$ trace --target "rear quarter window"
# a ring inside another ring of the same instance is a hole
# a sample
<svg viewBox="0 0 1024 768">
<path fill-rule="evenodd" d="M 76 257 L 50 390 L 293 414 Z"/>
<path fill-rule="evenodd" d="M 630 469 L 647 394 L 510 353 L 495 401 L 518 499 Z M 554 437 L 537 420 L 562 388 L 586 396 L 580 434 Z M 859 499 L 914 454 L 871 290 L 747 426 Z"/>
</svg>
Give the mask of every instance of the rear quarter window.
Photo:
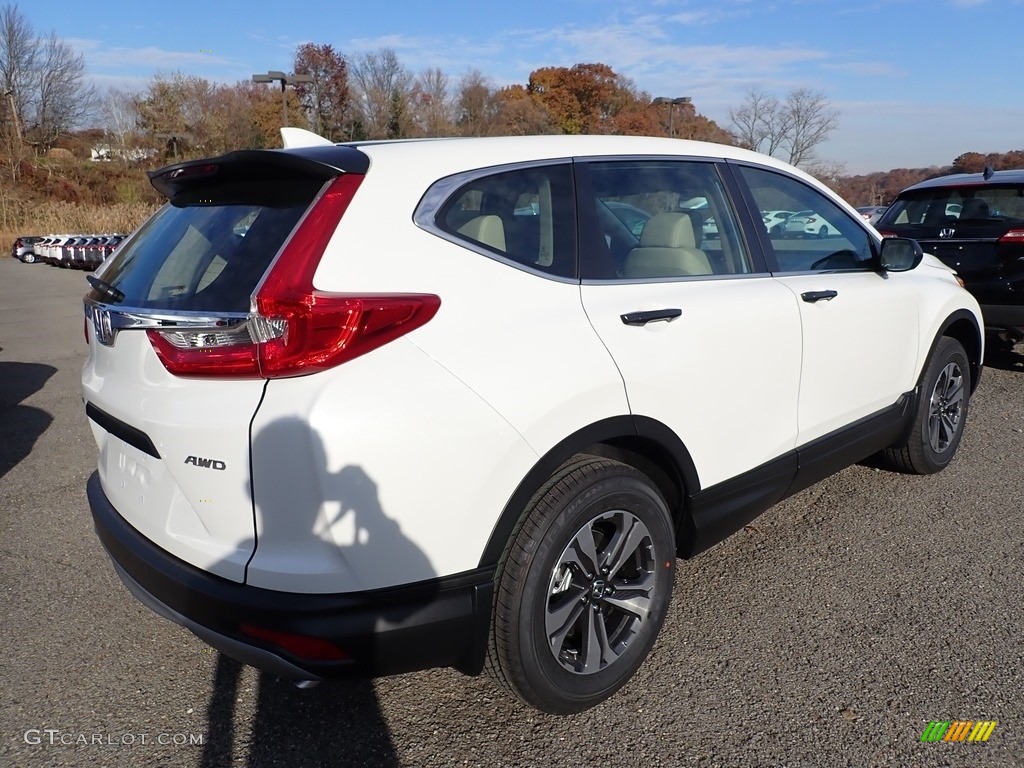
<svg viewBox="0 0 1024 768">
<path fill-rule="evenodd" d="M 568 278 L 576 276 L 576 217 L 572 171 L 568 165 L 544 165 L 479 176 L 458 187 L 438 210 L 434 223 L 448 238 L 471 246 L 483 253 L 520 266 L 555 276 Z"/>
</svg>

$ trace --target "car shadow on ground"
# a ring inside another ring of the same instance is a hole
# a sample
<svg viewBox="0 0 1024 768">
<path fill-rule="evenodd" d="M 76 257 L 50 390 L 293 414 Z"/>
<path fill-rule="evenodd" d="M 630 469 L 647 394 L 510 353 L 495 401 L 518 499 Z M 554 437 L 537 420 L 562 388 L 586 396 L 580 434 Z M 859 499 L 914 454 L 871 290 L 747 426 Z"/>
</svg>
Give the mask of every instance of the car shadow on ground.
<svg viewBox="0 0 1024 768">
<path fill-rule="evenodd" d="M 47 429 L 54 419 L 50 414 L 40 409 L 22 404 L 24 400 L 41 389 L 57 370 L 52 366 L 34 363 L 10 362 L 0 362 L 0 478 L 29 455 L 36 441 Z"/>
</svg>

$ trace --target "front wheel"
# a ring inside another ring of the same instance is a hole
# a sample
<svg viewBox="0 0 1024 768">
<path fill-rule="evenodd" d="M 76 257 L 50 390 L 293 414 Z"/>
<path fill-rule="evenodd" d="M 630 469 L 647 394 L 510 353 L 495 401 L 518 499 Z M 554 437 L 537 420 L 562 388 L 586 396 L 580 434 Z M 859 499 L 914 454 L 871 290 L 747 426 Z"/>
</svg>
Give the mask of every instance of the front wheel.
<svg viewBox="0 0 1024 768">
<path fill-rule="evenodd" d="M 942 337 L 937 344 L 924 372 L 920 383 L 913 426 L 907 440 L 886 450 L 884 457 L 899 470 L 915 474 L 931 474 L 939 471 L 949 464 L 955 454 L 961 439 L 968 413 L 969 399 L 971 389 L 969 360 L 961 343 L 951 337 Z"/>
<path fill-rule="evenodd" d="M 630 679 L 651 650 L 663 622 L 671 596 L 675 550 L 672 523 L 665 501 L 647 476 L 626 464 L 591 456 L 579 456 L 562 466 L 530 502 L 499 566 L 487 668 L 495 679 L 523 701 L 543 711 L 560 715 L 583 711 L 610 697 Z"/>
</svg>

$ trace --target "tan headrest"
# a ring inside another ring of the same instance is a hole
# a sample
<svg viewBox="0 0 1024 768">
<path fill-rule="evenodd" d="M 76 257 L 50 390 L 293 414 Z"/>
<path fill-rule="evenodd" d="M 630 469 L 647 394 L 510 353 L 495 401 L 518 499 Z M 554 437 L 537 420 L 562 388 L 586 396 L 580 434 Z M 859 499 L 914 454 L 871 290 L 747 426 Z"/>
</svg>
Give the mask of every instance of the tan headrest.
<svg viewBox="0 0 1024 768">
<path fill-rule="evenodd" d="M 666 212 L 657 214 L 649 219 L 642 230 L 639 247 L 697 248 L 691 217 L 685 213 Z"/>
<path fill-rule="evenodd" d="M 500 216 L 493 215 L 482 215 L 474 217 L 460 227 L 457 232 L 502 252 L 506 251 L 506 244 L 503 224 Z"/>
</svg>

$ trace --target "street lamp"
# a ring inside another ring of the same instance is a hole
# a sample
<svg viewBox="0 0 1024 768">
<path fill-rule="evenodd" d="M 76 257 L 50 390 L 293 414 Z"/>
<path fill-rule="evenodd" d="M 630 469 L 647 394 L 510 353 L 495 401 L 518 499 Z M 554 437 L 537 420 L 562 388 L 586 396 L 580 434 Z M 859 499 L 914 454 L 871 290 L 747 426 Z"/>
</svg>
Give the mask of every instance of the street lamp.
<svg viewBox="0 0 1024 768">
<path fill-rule="evenodd" d="M 692 103 L 692 97 L 686 96 L 673 98 L 661 96 L 653 99 L 653 104 L 658 105 L 667 104 L 669 112 L 669 137 L 675 137 L 674 128 L 673 111 L 675 105 L 683 105 Z"/>
<path fill-rule="evenodd" d="M 269 71 L 265 74 L 256 74 L 252 75 L 252 81 L 258 83 L 271 83 L 277 81 L 281 83 L 282 100 L 283 108 L 283 126 L 288 126 L 286 89 L 287 85 L 293 85 L 301 83 L 309 83 L 314 81 L 313 75 L 303 74 L 295 74 L 289 75 L 280 71 Z"/>
</svg>

